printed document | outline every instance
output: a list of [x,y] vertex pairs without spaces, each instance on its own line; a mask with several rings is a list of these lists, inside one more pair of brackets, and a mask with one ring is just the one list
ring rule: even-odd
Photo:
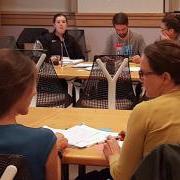
[[68,143],[71,145],[81,148],[86,147],[88,147],[95,144],[100,143],[105,141],[109,135],[113,136],[114,137],[118,137],[118,133],[116,132],[109,132],[93,128],[83,124],[84,125],[77,125],[70,128],[66,130],[58,129],[54,129],[47,126],[44,126],[44,128],[46,128],[50,129],[55,133],[61,133],[68,139]]

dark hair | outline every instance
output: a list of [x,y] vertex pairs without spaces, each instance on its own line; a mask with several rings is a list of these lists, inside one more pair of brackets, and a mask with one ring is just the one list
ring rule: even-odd
[[180,84],[180,45],[178,42],[170,40],[161,40],[149,45],[145,48],[144,53],[148,60],[150,66],[153,71],[158,74],[163,74],[164,72],[168,72],[171,76],[175,83],[176,84]]
[[55,23],[57,17],[61,16],[65,17],[66,21],[67,22],[68,22],[67,17],[67,16],[61,13],[58,13],[54,15],[53,18],[53,23]]
[[36,74],[35,66],[31,59],[14,50],[6,49],[0,49],[0,116],[2,116],[8,112],[17,101],[21,98],[25,91],[34,80],[35,80]]
[[120,12],[121,13],[117,13],[113,16],[112,23],[114,27],[116,24],[128,25],[128,18],[127,14]]
[[172,14],[167,14],[162,20],[162,21],[168,29],[175,29],[173,30],[177,33],[180,33],[180,15],[179,14],[175,14],[171,13]]

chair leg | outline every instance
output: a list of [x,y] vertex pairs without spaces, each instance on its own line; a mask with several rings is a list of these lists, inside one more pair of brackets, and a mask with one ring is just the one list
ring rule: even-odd
[[81,176],[85,174],[86,172],[86,166],[84,165],[78,165],[78,176]]
[[72,96],[73,86],[73,80],[69,80],[68,82],[67,80],[68,88],[68,93],[71,97]]
[[61,169],[62,167],[61,172],[62,172],[61,177],[62,180],[69,180],[69,165],[67,164],[62,164]]

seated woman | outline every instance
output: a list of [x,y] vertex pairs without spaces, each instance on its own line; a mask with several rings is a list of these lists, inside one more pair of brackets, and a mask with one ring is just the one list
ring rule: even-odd
[[[166,39],[169,40],[174,40],[180,42],[180,15],[178,14],[170,13],[163,17],[163,19],[161,21],[161,25],[160,40]],[[139,64],[141,60],[141,58],[137,59],[139,58],[136,58],[136,57],[132,59],[133,62]]]
[[58,154],[58,149],[67,146],[67,141],[62,136],[58,135],[58,140],[51,130],[46,129],[42,128],[34,128],[26,127],[16,122],[17,115],[26,115],[32,98],[36,92],[36,80],[37,76],[36,69],[34,64],[29,58],[24,56],[16,51],[5,49],[1,49],[0,52],[0,130],[1,134],[0,143],[0,154],[16,154],[23,155],[28,166],[33,180],[45,180],[43,179],[51,180],[60,180],[60,164]]
[[166,39],[179,41],[180,43],[180,16],[179,14],[175,14],[171,13],[172,14],[168,14],[162,19],[161,24],[161,39]]
[[141,69],[139,74],[148,97],[153,98],[152,100],[146,101],[139,104],[134,108],[128,122],[126,136],[121,150],[117,141],[110,137],[104,145],[104,153],[109,162],[111,175],[116,180],[129,180],[144,157],[159,145],[164,144],[178,144],[180,141],[180,114],[179,110],[180,102],[180,46],[177,42],[169,40],[161,40],[146,47],[142,59],[140,66]]
[[53,21],[54,31],[51,33],[47,33],[43,36],[39,37],[40,38],[36,41],[36,45],[37,43],[41,43],[43,48],[47,50],[47,56],[50,57],[54,55],[58,55],[66,57],[68,57],[71,59],[83,59],[85,58],[79,45],[72,36],[68,34],[67,29],[68,21],[67,23],[67,18],[65,15],[61,14],[56,14],[55,16],[54,14]]

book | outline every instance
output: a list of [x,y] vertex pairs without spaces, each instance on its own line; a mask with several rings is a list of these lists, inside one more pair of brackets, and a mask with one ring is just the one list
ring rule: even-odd
[[68,140],[68,142],[69,144],[79,148],[82,148],[91,146],[95,144],[104,142],[107,138],[109,136],[118,137],[118,132],[109,132],[105,131],[90,127],[86,125],[82,124],[83,125],[76,125],[70,128],[65,130],[61,129],[57,129],[51,128],[47,126],[44,126],[42,127],[47,128],[51,130],[55,133],[62,133]]

